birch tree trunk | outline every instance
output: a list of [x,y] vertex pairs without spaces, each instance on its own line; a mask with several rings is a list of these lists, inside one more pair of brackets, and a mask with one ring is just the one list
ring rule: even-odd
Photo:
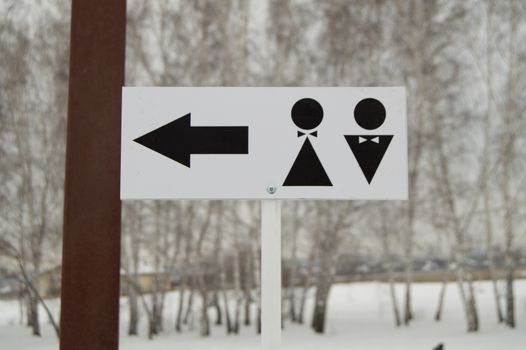
[[240,267],[241,263],[239,249],[237,246],[235,250],[235,255],[233,267],[234,294],[235,298],[235,307],[233,327],[233,331],[236,335],[239,333],[240,323],[240,318],[241,302],[243,294],[241,287],[241,276]]
[[244,282],[245,280],[244,289],[244,325],[248,327],[251,323],[251,307],[252,297],[251,293],[253,285],[254,285],[253,280],[253,270],[252,266],[254,263],[254,258],[251,250],[246,254],[247,258],[246,263],[244,267],[244,276],[245,274]]
[[181,284],[178,289],[179,291],[178,305],[176,317],[175,327],[175,331],[179,333],[182,331],[182,322],[184,305],[185,293],[187,288],[186,287],[188,277],[186,276],[187,274],[184,269],[182,270],[183,275],[181,279]]
[[448,281],[447,276],[447,270],[443,272],[443,278],[441,286],[439,295],[439,299],[437,307],[434,318],[435,321],[441,321],[443,309],[445,295],[446,293]]
[[223,223],[222,219],[223,213],[223,209],[222,204],[223,203],[219,202],[218,207],[218,211],[216,219],[216,233],[214,243],[214,249],[213,258],[216,263],[217,261],[217,269],[215,273],[214,280],[213,303],[214,307],[216,310],[216,318],[215,325],[222,325],[223,321],[222,309],[221,309],[219,297],[219,290],[222,288],[220,280],[221,270],[222,269],[221,262],[222,247],[221,242],[221,232]]
[[29,292],[28,294],[29,298],[29,323],[31,327],[32,331],[32,335],[41,337],[41,331],[39,318],[38,301],[38,300],[34,292],[30,291]]
[[223,315],[220,303],[219,296],[219,292],[216,288],[213,293],[213,303],[214,307],[216,310],[216,318],[215,325],[222,325],[223,323]]
[[226,274],[225,261],[226,257],[222,255],[220,262],[221,262],[220,277],[220,284],[221,294],[224,306],[225,321],[226,331],[227,334],[231,334],[233,330],[231,317],[230,312],[229,301],[227,289],[227,281]]
[[328,300],[331,288],[333,282],[334,270],[333,264],[331,262],[332,257],[332,253],[322,253],[320,269],[316,286],[316,291],[314,308],[312,322],[311,326],[315,332],[321,334],[325,332],[326,318],[327,312]]
[[138,324],[139,320],[138,307],[138,300],[137,293],[133,287],[128,282],[128,287],[127,291],[129,302],[129,314],[128,335],[133,336],[138,334]]
[[490,151],[491,137],[490,131],[493,130],[492,120],[493,112],[493,70],[491,44],[491,38],[493,34],[493,27],[492,14],[494,10],[494,2],[488,1],[486,5],[486,72],[486,95],[487,105],[484,123],[483,174],[483,205],[486,235],[486,246],[488,258],[488,267],[490,280],[491,280],[495,303],[498,324],[504,322],[504,318],[500,298],[500,294],[497,281],[496,265],[495,261],[493,231],[492,213],[490,209],[491,195],[490,179],[491,177],[491,169],[490,165],[492,160]]
[[209,304],[208,296],[208,292],[205,286],[201,290],[202,307],[201,308],[201,317],[200,321],[201,325],[200,330],[200,335],[204,337],[209,336],[210,334],[210,322],[208,314],[208,302]]
[[506,324],[513,329],[516,325],[515,314],[514,279],[515,262],[513,254],[514,242],[514,205],[511,193],[511,175],[515,144],[516,134],[515,125],[517,117],[517,103],[515,100],[518,95],[517,91],[518,85],[517,78],[516,59],[517,51],[518,9],[515,1],[510,1],[509,5],[510,23],[509,45],[508,52],[509,58],[508,69],[507,88],[506,111],[504,119],[505,123],[505,134],[502,138],[502,193],[504,209],[505,259],[505,264],[506,272],[505,276],[506,298]]
[[307,297],[311,284],[310,277],[312,273],[312,266],[315,249],[313,246],[309,255],[308,262],[308,267],[306,273],[304,277],[301,296],[299,305],[298,318],[298,323],[303,325],[304,321],[304,314]]
[[486,246],[488,258],[488,268],[489,276],[491,281],[495,304],[497,319],[498,323],[502,323],[504,319],[502,308],[500,300],[500,294],[498,286],[497,277],[494,248],[493,232],[493,228],[491,216],[492,214],[490,210],[489,199],[490,195],[489,190],[489,186],[485,183],[484,192],[484,210],[486,233]]
[[395,285],[394,280],[394,275],[393,266],[391,258],[391,252],[389,247],[388,234],[389,236],[388,229],[385,222],[386,218],[386,214],[382,213],[382,230],[382,241],[384,256],[386,260],[386,265],[388,280],[390,294],[393,311],[395,326],[398,327],[401,325],[401,320],[396,293]]
[[326,318],[327,312],[328,300],[332,283],[329,275],[327,274],[326,276],[322,277],[317,285],[314,309],[312,323],[312,327],[316,333],[320,333],[321,334],[325,332]]
[[294,202],[293,205],[291,235],[292,233],[291,256],[291,265],[289,274],[288,287],[288,291],[289,315],[292,323],[297,322],[296,301],[295,289],[296,283],[296,278],[298,270],[297,253],[298,247],[299,213],[299,202]]
[[251,238],[252,244],[252,252],[254,259],[253,271],[254,279],[256,283],[256,291],[255,295],[257,304],[256,325],[256,330],[257,334],[261,334],[261,247],[260,243],[259,238],[255,233],[253,228],[249,234]]

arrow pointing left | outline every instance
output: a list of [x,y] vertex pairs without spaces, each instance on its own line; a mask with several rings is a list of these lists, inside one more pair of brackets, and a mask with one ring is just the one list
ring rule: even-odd
[[191,154],[248,154],[248,126],[191,126],[191,114],[189,113],[184,116],[177,119],[133,140],[134,141],[183,165],[190,168],[190,164]]

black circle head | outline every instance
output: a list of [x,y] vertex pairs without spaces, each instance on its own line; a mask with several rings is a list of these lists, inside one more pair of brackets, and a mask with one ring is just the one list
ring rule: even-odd
[[304,98],[297,101],[293,106],[291,112],[291,116],[294,123],[297,127],[306,130],[310,130],[316,128],[321,122],[323,118],[323,109],[321,105],[315,100],[310,98]]
[[356,106],[354,110],[354,117],[359,126],[370,131],[379,127],[384,123],[386,115],[386,110],[381,102],[373,98],[367,98],[360,101]]

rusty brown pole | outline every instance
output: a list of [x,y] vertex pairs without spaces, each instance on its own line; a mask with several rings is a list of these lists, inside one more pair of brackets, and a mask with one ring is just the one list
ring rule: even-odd
[[65,189],[60,346],[60,350],[118,350],[119,290],[121,205],[119,192],[120,176],[120,135],[121,89],[124,82],[126,7],[126,0],[72,0],[69,92]]

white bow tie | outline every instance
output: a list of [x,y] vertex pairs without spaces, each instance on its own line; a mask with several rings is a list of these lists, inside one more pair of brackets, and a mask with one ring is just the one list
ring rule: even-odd
[[379,137],[374,137],[370,139],[366,139],[366,138],[360,136],[358,142],[359,140],[359,144],[364,143],[362,142],[370,141],[378,144],[379,142]]

